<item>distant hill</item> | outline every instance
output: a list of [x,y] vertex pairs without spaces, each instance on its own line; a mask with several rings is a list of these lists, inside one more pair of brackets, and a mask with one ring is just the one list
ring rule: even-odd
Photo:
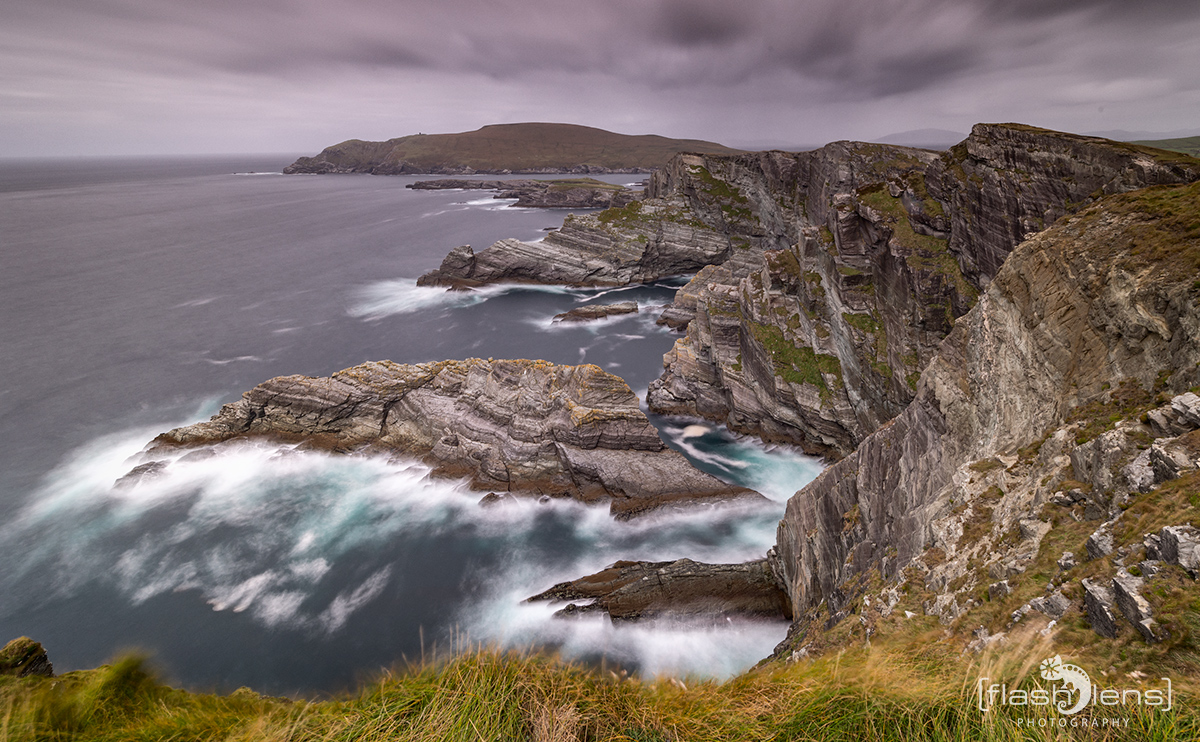
[[647,172],[664,165],[675,154],[682,151],[715,154],[732,154],[740,151],[707,141],[687,139],[673,139],[655,135],[625,135],[579,125],[547,123],[492,124],[471,132],[448,134],[417,134],[379,142],[350,140],[327,148],[315,157],[302,157],[285,169],[285,173],[361,173],[384,174],[428,173],[447,174],[490,173],[565,173]]
[[945,150],[967,138],[966,134],[944,129],[930,128],[925,128],[890,134],[871,141],[875,142],[937,150]]
[[1190,136],[1192,137],[1152,140],[1139,140],[1132,143],[1136,144],[1154,147],[1161,149],[1185,153],[1195,157],[1200,157],[1200,136]]

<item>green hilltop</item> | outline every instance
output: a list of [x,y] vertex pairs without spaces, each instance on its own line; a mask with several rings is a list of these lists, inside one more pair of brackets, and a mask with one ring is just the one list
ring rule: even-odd
[[654,135],[625,135],[587,126],[552,123],[493,124],[471,132],[444,134],[416,134],[380,142],[349,140],[327,148],[315,157],[303,157],[284,171],[291,173],[371,173],[375,174],[496,172],[644,172],[663,166],[678,152],[697,152],[713,154],[732,154],[740,151],[711,142],[691,139],[675,139]]
[[1200,157],[1200,135],[1191,137],[1156,140],[1140,140],[1131,143],[1135,144],[1154,147],[1167,150],[1185,153],[1195,157]]

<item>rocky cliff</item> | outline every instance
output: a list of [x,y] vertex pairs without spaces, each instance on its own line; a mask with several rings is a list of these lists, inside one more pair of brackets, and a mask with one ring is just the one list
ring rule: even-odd
[[505,281],[604,286],[650,281],[674,274],[697,273],[662,317],[664,322],[688,332],[664,358],[664,375],[650,387],[649,406],[657,413],[693,415],[724,422],[734,429],[838,459],[912,402],[916,380],[957,318],[968,310],[1014,246],[1023,238],[1103,196],[1152,184],[1186,182],[1200,178],[1200,161],[1177,153],[1013,124],[980,124],[965,141],[943,154],[889,145],[838,142],[808,153],[773,152],[723,156],[682,154],[653,174],[644,200],[595,214],[568,217],[562,229],[535,243],[503,240],[477,254],[464,245],[419,283],[460,288]]
[[245,393],[239,401],[224,406],[210,421],[175,429],[156,438],[146,453],[145,467],[162,468],[162,460],[173,448],[207,446],[249,436],[301,442],[306,446],[339,452],[366,450],[424,458],[440,476],[467,477],[477,489],[597,501],[610,500],[614,515],[629,516],[667,505],[760,496],[754,492],[726,484],[693,468],[682,455],[667,448],[638,406],[638,400],[623,380],[592,365],[558,366],[543,361],[470,359],[411,365],[382,361],[353,367],[324,378],[292,376],[274,378]]
[[[760,251],[790,245],[798,233],[794,205],[773,196],[773,189],[787,191],[790,187],[792,156],[786,153],[763,153],[716,158],[684,153],[652,176],[646,199],[594,214],[568,215],[561,228],[534,244],[504,239],[477,253],[456,249],[438,269],[420,278],[421,285],[471,286],[488,283],[524,282],[603,286],[648,282],[669,276],[692,273],[709,264],[731,263],[742,276],[759,260]],[[775,180],[764,180],[763,173],[772,173]],[[719,176],[707,169],[710,165],[718,169]]]
[[[725,422],[733,429],[799,445],[836,459],[912,402],[919,375],[957,319],[970,308],[1013,247],[1026,236],[1103,196],[1152,184],[1186,182],[1200,178],[1200,161],[1175,153],[1014,125],[978,125],[964,142],[943,155],[882,145],[835,143],[815,152],[794,154],[794,165],[758,171],[759,191],[740,185],[756,205],[769,197],[773,203],[752,213],[764,234],[776,234],[776,249],[752,257],[749,270],[729,264],[706,268],[684,287],[664,319],[688,331],[664,360],[665,374],[650,387],[649,404],[654,412],[695,415]],[[650,196],[688,192],[688,183],[678,164],[652,179]],[[731,158],[706,158],[706,172],[723,181],[728,175],[717,165]],[[782,222],[759,216],[775,212],[792,217]]]
[[[1194,472],[1200,453],[1187,431],[1200,426],[1200,399],[1186,392],[1200,381],[1200,184],[1151,188],[1107,198],[1025,241],[1011,254],[970,311],[959,319],[920,378],[912,404],[789,500],[771,558],[802,621],[793,648],[818,617],[831,625],[851,611],[863,611],[862,624],[887,618],[902,593],[886,586],[877,599],[864,594],[883,583],[904,580],[928,600],[918,609],[951,622],[986,600],[1014,602],[1015,612],[998,619],[993,611],[980,636],[1014,625],[1032,610],[1059,618],[1086,603],[1098,618],[1121,608],[1108,599],[1125,595],[1126,618],[1141,625],[1140,587],[1121,576],[1144,556],[1147,571],[1193,562],[1195,508],[1188,504],[1200,487]],[[1160,549],[1162,543],[1187,543],[1186,556],[1177,548]],[[1101,585],[1077,579],[1089,576],[1107,581]]]

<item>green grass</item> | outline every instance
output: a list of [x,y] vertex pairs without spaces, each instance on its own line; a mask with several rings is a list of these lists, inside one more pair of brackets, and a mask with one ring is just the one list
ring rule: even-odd
[[880,213],[885,223],[892,228],[894,240],[910,251],[904,260],[913,271],[926,270],[943,276],[970,305],[978,299],[978,290],[966,280],[957,261],[949,251],[947,240],[920,234],[913,230],[908,214],[900,200],[891,196],[886,187],[880,184],[859,188],[858,195],[861,202]]
[[545,656],[480,649],[466,652],[448,663],[415,667],[381,676],[351,695],[318,702],[265,698],[245,689],[226,696],[192,693],[164,686],[138,658],[125,658],[97,670],[74,672],[60,678],[0,679],[0,742],[23,740],[216,740],[313,742],[407,740],[529,740],[536,742],[657,740],[709,742],[811,740],[933,741],[1086,739],[1091,740],[1193,740],[1200,731],[1195,691],[1177,680],[1174,711],[1126,711],[1130,726],[1091,730],[1026,729],[1017,725],[1018,717],[1057,718],[999,707],[985,714],[975,706],[975,678],[1004,678],[1011,687],[1032,687],[1039,647],[1025,647],[1006,656],[966,657],[931,634],[902,644],[878,642],[874,647],[851,649],[796,663],[773,663],[723,683],[689,678],[640,679],[572,665]]
[[[1096,260],[1114,261],[1117,266],[1133,272],[1150,269],[1166,280],[1188,280],[1200,275],[1200,181],[1186,185],[1154,186],[1105,198],[1072,218],[1066,226],[1068,232],[1079,237],[1089,256]],[[1090,235],[1115,219],[1123,222],[1119,230],[1107,229],[1111,236],[1101,240],[1089,239]],[[1200,293],[1200,281],[1192,285],[1194,293]]]
[[1132,144],[1187,154],[1194,157],[1200,157],[1200,136],[1177,138],[1157,140],[1141,140],[1130,142]]
[[823,398],[829,394],[829,386],[826,382],[825,375],[835,376],[840,388],[841,370],[840,361],[834,356],[816,353],[810,346],[796,346],[784,336],[783,331],[779,327],[752,322],[746,322],[756,340],[771,354],[777,375],[794,384],[810,383],[818,388]]

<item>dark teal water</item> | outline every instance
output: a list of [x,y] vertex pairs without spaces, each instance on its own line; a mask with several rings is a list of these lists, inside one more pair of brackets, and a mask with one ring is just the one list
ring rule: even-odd
[[602,509],[564,503],[481,510],[477,496],[455,482],[430,482],[421,464],[294,453],[266,444],[172,467],[172,474],[132,489],[112,488],[136,453],[159,431],[204,418],[262,380],[281,374],[323,375],[370,359],[413,362],[474,356],[543,358],[558,363],[592,362],[621,375],[642,395],[676,336],[656,326],[651,312],[580,327],[553,327],[552,315],[584,302],[632,299],[651,305],[670,301],[671,283],[608,292],[512,287],[466,295],[416,287],[414,281],[458,243],[481,248],[505,236],[533,241],[561,222],[563,213],[514,209],[484,193],[405,190],[414,177],[278,176],[291,157],[0,163],[0,589],[0,639],[27,634],[46,644],[58,669],[96,665],[124,648],[143,648],[177,682],[226,690],[246,684],[271,692],[332,691],[454,635],[513,646],[550,645],[579,658],[606,657],[647,671],[731,675],[765,655],[784,633],[781,625],[611,627],[605,619],[563,623],[549,618],[551,607],[522,605],[522,597],[622,558],[737,560],[759,557],[771,543],[782,500],[816,473],[816,462],[677,421],[659,421],[664,437],[709,471],[761,490],[779,501],[768,507],[714,510],[619,525]]

